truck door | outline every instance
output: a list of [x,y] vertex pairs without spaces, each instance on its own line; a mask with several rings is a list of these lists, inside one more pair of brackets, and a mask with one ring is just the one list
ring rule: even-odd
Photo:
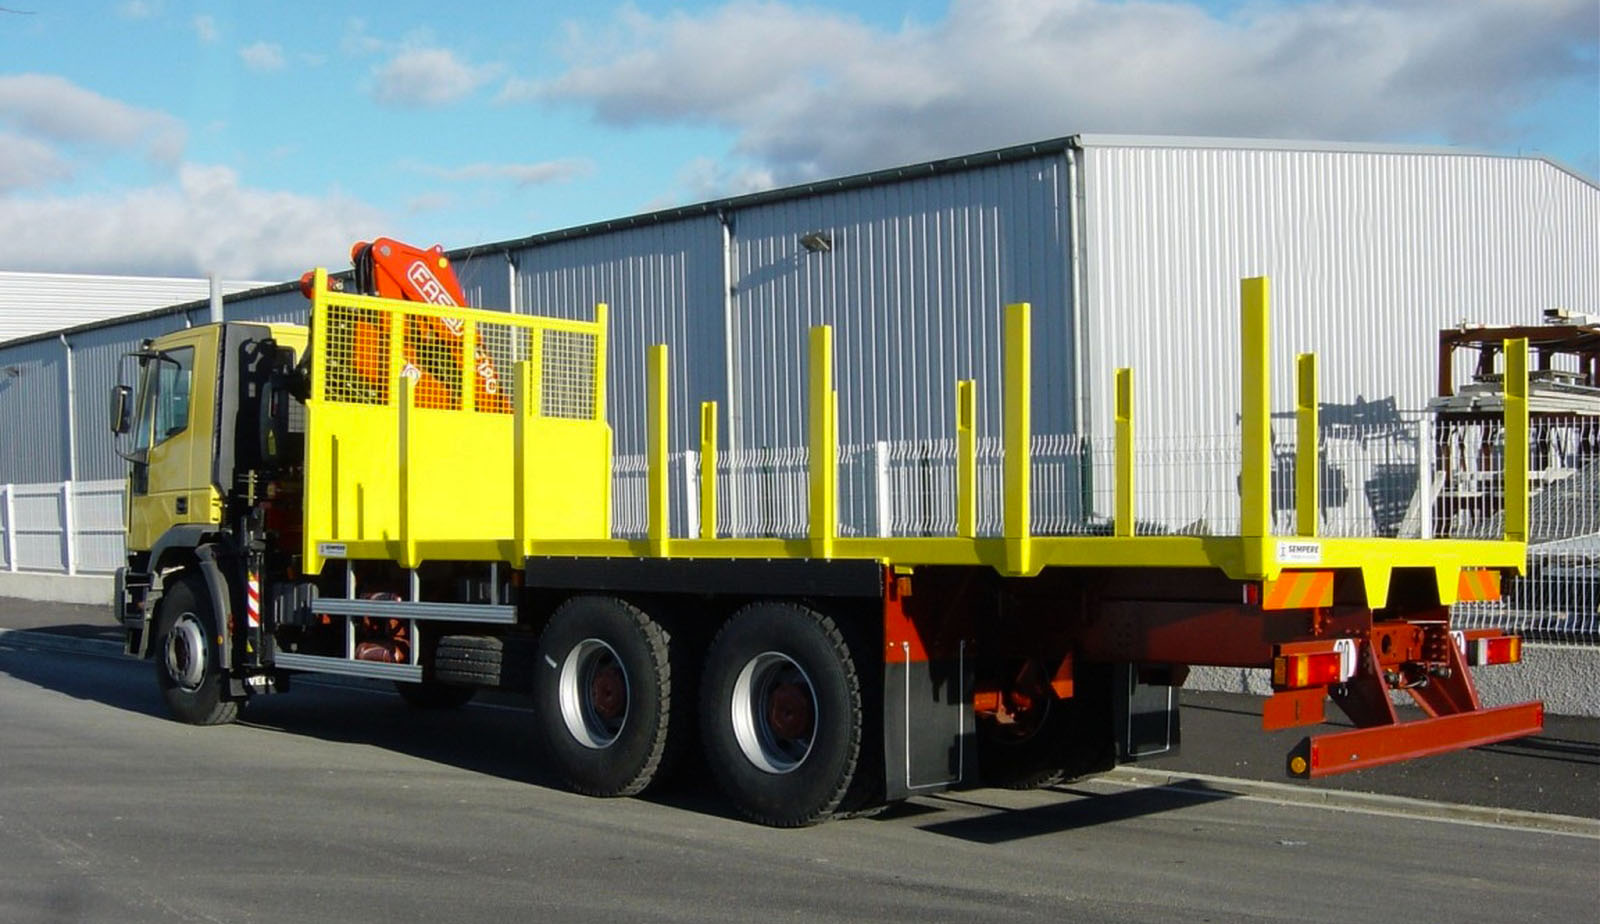
[[130,484],[128,517],[130,549],[148,549],[171,526],[186,523],[216,523],[221,521],[221,496],[212,484],[217,374],[217,326],[193,329],[161,338],[156,347],[158,354],[145,361],[141,379],[138,422],[134,429],[134,465]]

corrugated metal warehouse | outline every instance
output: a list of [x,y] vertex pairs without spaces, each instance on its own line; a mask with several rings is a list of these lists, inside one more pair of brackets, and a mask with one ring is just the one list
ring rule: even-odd
[[[1600,186],[1544,159],[1384,146],[1083,135],[648,214],[453,253],[470,299],[479,306],[587,319],[596,301],[612,306],[611,415],[619,457],[643,452],[644,348],[661,341],[672,349],[672,449],[696,446],[699,401],[720,401],[726,450],[804,447],[805,338],[808,325],[834,324],[841,445],[846,453],[918,443],[932,457],[953,431],[955,380],[978,380],[980,433],[998,437],[1001,305],[1021,300],[1033,303],[1036,435],[1094,441],[1110,433],[1113,371],[1134,367],[1141,439],[1158,448],[1167,438],[1226,441],[1238,412],[1238,279],[1259,274],[1272,277],[1275,407],[1291,411],[1294,353],[1320,353],[1322,401],[1339,404],[1391,400],[1397,409],[1421,409],[1433,391],[1436,332],[1463,321],[1537,324],[1550,306],[1600,313]],[[105,397],[116,377],[118,356],[146,337],[206,318],[206,305],[198,304],[80,328],[0,346],[0,483],[113,478],[123,472],[106,432]],[[304,319],[304,299],[286,284],[226,299],[228,319]],[[1224,498],[1150,516],[1227,521],[1230,499]],[[878,529],[860,503],[844,512],[846,532]],[[1230,468],[1200,485],[1200,493],[1233,494]],[[863,478],[846,473],[846,501],[864,496]],[[1067,492],[1097,508],[1098,489],[1087,483]]]
[[[0,271],[0,343],[92,322],[208,297],[211,289],[211,280],[198,278],[42,273]],[[225,295],[263,286],[267,283],[218,280],[218,289]]]

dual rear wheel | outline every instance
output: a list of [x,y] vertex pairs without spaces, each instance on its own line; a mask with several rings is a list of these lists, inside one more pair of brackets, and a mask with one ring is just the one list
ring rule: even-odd
[[[831,617],[795,603],[757,602],[737,611],[714,637],[701,666],[693,663],[665,625],[623,600],[607,597],[579,597],[565,602],[552,616],[539,645],[534,689],[536,718],[549,755],[571,788],[594,795],[616,796],[637,794],[666,773],[698,731],[710,771],[741,815],[764,824],[789,827],[815,823],[859,802],[871,774],[860,774],[864,724],[861,686],[851,647]],[[698,715],[693,708],[694,682],[699,681]]]

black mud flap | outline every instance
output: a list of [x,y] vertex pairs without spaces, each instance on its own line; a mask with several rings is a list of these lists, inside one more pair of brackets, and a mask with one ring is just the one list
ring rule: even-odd
[[1113,718],[1116,737],[1118,762],[1132,761],[1177,751],[1181,738],[1180,734],[1178,686],[1143,682],[1139,664],[1119,663],[1113,667]]
[[910,647],[885,650],[883,708],[885,795],[890,802],[921,794],[944,790],[971,778],[976,768],[974,721],[971,704],[974,677],[964,643],[954,658],[916,660]]

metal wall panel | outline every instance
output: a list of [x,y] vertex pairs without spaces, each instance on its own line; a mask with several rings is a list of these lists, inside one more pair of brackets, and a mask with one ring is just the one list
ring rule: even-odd
[[[8,272],[0,271],[0,342],[57,329],[207,298],[210,290],[209,279]],[[222,281],[219,286],[226,295],[264,285],[264,283]]]
[[123,384],[135,385],[136,365],[130,361],[124,373],[121,357],[138,348],[141,341],[185,327],[183,315],[177,314],[78,332],[70,337],[75,397],[72,419],[77,455],[74,476],[79,480],[120,478],[126,475],[127,463],[115,454],[109,424],[109,394],[124,374]]
[[[308,322],[309,302],[297,288],[256,297],[227,300],[224,305],[224,316],[226,320],[259,323],[275,323],[304,325]],[[194,324],[204,323],[209,320],[209,310],[203,307],[191,312]]]
[[[1434,391],[1437,331],[1461,322],[1538,324],[1546,306],[1600,312],[1600,189],[1541,160],[1469,155],[1196,147],[1090,146],[1083,151],[1085,342],[1091,435],[1110,434],[1113,369],[1134,367],[1138,433],[1146,446],[1233,432],[1239,410],[1239,278],[1271,276],[1272,407],[1278,413],[1292,412],[1295,353],[1319,354],[1321,401],[1342,404],[1389,399],[1401,410],[1420,408]],[[1212,496],[1237,503],[1230,476],[1210,486]],[[1173,493],[1197,488],[1173,484]]]
[[1542,161],[1485,156],[1093,146],[1085,151],[1086,239],[1086,353],[1093,368],[1092,429],[1109,431],[1112,369],[1130,364],[1136,371],[1141,424],[1156,433],[1228,430],[1238,409],[1239,278],[1271,276],[1274,409],[1291,411],[1294,353],[1314,350],[1320,357],[1322,401],[1340,403],[1393,397],[1400,408],[1419,408],[1434,391],[1437,331],[1460,323],[1539,323],[1546,306],[1600,312],[1600,189]]
[[[833,324],[840,443],[953,439],[955,383],[969,377],[979,382],[979,427],[982,435],[1000,435],[1003,305],[1024,300],[1033,304],[1035,432],[1065,432],[1073,427],[1074,380],[1068,264],[1069,193],[1064,158],[1054,155],[760,205],[734,213],[736,307],[731,335],[736,398],[730,421],[737,446],[754,449],[805,445],[807,329],[814,324]],[[829,238],[831,250],[808,252],[799,239],[816,231]]]
[[723,231],[715,216],[704,216],[588,237],[568,239],[519,251],[512,256],[518,268],[518,287],[514,301],[517,312],[580,319],[591,319],[596,302],[609,305],[608,409],[617,455],[644,453],[645,364],[647,347],[661,342],[669,345],[670,444],[675,452],[698,444],[700,401],[723,400],[726,389],[724,320]]
[[477,254],[455,258],[453,265],[470,306],[490,310],[512,310],[511,279],[514,270],[504,250],[497,249],[485,254]]
[[64,410],[66,406],[67,372],[63,347],[57,339],[43,339],[0,347],[0,482],[25,483],[64,480],[67,476],[69,454]]

